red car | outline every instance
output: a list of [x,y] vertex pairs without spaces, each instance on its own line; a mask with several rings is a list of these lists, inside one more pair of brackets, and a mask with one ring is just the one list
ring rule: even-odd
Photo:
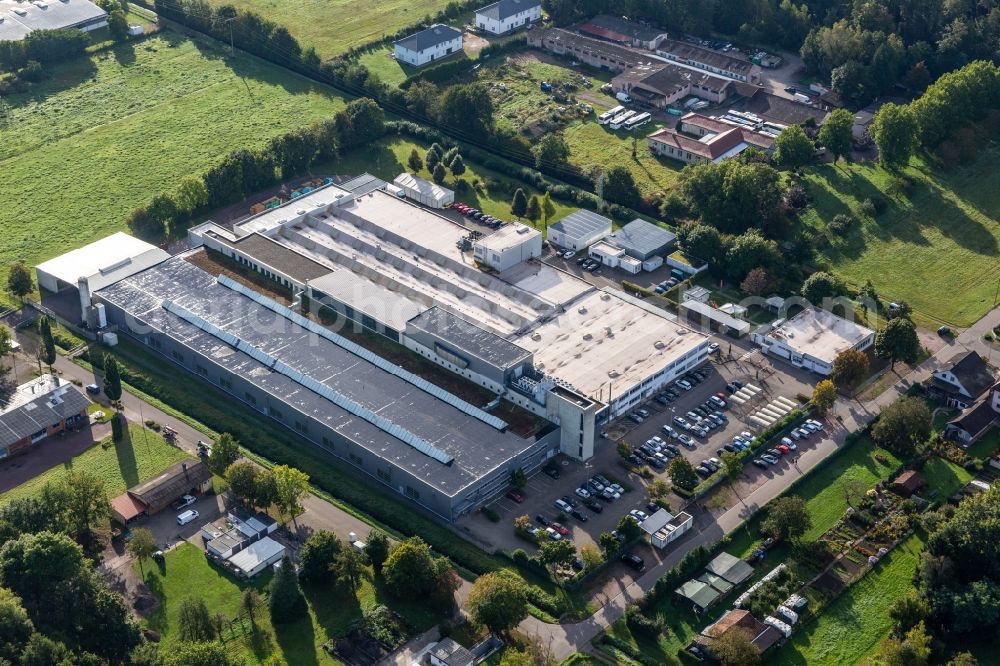
[[553,522],[550,526],[552,528],[562,536],[565,536],[569,534],[569,530],[564,526],[557,522]]
[[506,493],[506,497],[518,503],[524,503],[524,498],[521,494],[516,491],[512,489]]
[[728,400],[728,397],[726,393],[722,392],[717,392],[719,393],[714,394],[719,398],[724,401]]
[[784,444],[780,444],[775,447],[775,448],[782,452],[782,454],[783,454],[787,455],[790,451],[790,447]]

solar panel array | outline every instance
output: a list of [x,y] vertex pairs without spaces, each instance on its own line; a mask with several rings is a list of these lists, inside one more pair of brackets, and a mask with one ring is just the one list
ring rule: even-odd
[[276,302],[252,290],[224,275],[218,275],[218,283],[250,298],[264,307],[288,319],[303,328],[322,337],[355,355],[400,378],[421,390],[447,403],[466,414],[475,418],[502,432],[509,425],[497,416],[490,414],[447,391],[385,359]]
[[400,440],[424,454],[446,465],[450,465],[454,458],[401,426],[375,413],[327,386],[276,359],[258,348],[208,322],[196,314],[169,300],[165,300],[161,305],[164,309],[196,327],[247,354],[265,366],[291,379],[297,383],[329,400],[346,411],[367,421],[381,430]]

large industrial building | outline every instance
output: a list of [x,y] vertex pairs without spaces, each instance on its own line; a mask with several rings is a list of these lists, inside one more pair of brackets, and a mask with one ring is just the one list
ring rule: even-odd
[[108,14],[105,10],[88,0],[0,0],[0,41],[19,41],[35,30],[69,29],[74,28],[84,31],[90,31],[106,26]]
[[[502,493],[513,470],[533,471],[558,452],[582,461],[592,458],[599,424],[623,413],[708,357],[708,340],[660,310],[615,289],[602,289],[537,259],[538,232],[513,224],[478,240],[505,257],[486,261],[492,272],[479,271],[469,228],[383,189],[353,191],[330,184],[231,226],[207,222],[190,231],[192,246],[223,255],[291,292],[289,308],[228,277],[209,274],[183,256],[172,257],[90,293],[94,308],[103,308],[109,328],[131,337],[435,514],[451,521]],[[487,404],[472,404],[334,332],[346,326],[376,333],[495,395]],[[503,402],[549,424],[524,433],[493,413]]]

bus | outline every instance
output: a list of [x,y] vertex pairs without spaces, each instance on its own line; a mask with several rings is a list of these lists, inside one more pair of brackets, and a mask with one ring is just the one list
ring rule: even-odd
[[621,113],[625,110],[625,106],[617,106],[604,113],[599,116],[598,121],[600,125],[605,125],[616,116]]
[[628,119],[636,115],[637,111],[626,110],[611,120],[608,126],[613,130],[617,130],[621,128]]
[[624,125],[624,129],[628,131],[641,126],[651,121],[651,113],[641,113],[627,120]]

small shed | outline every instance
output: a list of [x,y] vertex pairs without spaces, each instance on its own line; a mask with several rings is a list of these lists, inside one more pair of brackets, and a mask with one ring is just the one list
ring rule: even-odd
[[892,487],[895,492],[903,497],[909,497],[924,487],[926,483],[922,476],[916,470],[906,470],[899,475],[895,480]]
[[231,557],[228,561],[241,573],[250,579],[260,573],[273,564],[281,560],[285,553],[285,547],[269,537],[265,537],[242,550]]
[[472,666],[476,663],[474,655],[467,649],[459,644],[451,638],[447,637],[438,642],[428,653],[430,663],[434,666]]
[[706,570],[710,573],[720,576],[734,585],[738,585],[751,577],[753,573],[753,568],[744,561],[726,552],[722,552],[717,556],[706,566]]
[[455,201],[454,191],[443,187],[435,183],[418,177],[410,173],[402,173],[394,180],[394,184],[403,189],[405,197],[430,208],[441,209],[448,207]]
[[689,580],[680,587],[675,590],[675,593],[681,597],[690,601],[697,609],[704,610],[708,608],[717,601],[723,594],[707,583],[697,580]]

